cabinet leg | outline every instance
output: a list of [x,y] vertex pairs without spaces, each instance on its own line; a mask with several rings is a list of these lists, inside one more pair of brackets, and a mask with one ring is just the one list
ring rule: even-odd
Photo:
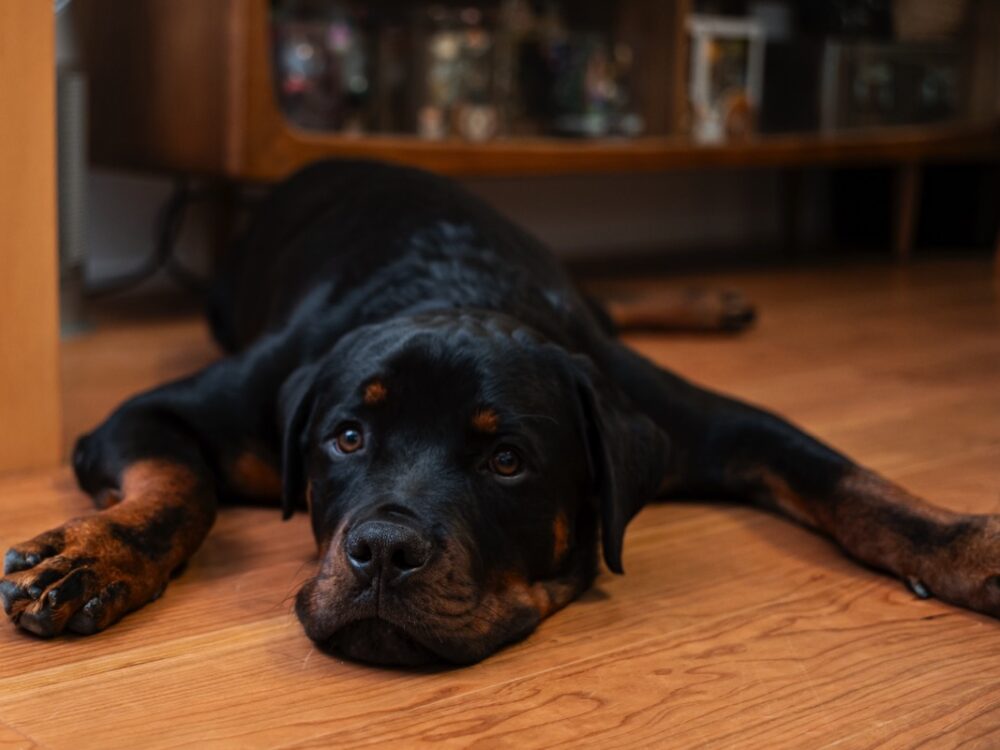
[[1000,273],[1000,227],[998,227],[997,234],[995,241],[995,250],[994,257],[995,267],[998,273]]
[[896,179],[894,200],[893,255],[898,262],[908,262],[912,256],[920,205],[921,176],[920,165],[916,163],[908,163],[900,166]]
[[786,259],[792,259],[799,255],[799,243],[801,239],[801,224],[803,177],[801,169],[789,169],[780,171],[780,192],[782,227],[782,251]]
[[60,426],[58,284],[56,224],[56,171],[54,29],[52,4],[33,0],[1,0],[0,5],[0,117],[0,224],[3,228],[3,239],[0,243],[0,471],[40,468],[57,465],[61,447]]

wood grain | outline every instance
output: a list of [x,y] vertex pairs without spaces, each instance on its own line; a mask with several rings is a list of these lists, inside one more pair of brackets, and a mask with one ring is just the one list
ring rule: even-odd
[[0,3],[0,225],[4,234],[0,246],[0,343],[3,347],[0,371],[0,472],[55,465],[59,456],[58,325],[58,277],[56,240],[54,24],[51,4],[25,0],[12,0]]
[[562,174],[647,173],[702,169],[889,164],[908,161],[955,162],[995,160],[1000,149],[1000,129],[992,121],[987,124],[898,127],[838,135],[807,134],[760,137],[736,144],[700,145],[683,136],[652,136],[623,140],[560,140],[552,138],[498,139],[485,145],[456,140],[433,142],[412,137],[374,135],[361,138],[302,131],[280,122],[269,137],[259,134],[258,148],[250,148],[234,176],[263,182],[278,180],[314,160],[333,157],[381,159],[406,164],[445,174],[467,176],[525,176]]
[[89,79],[90,157],[97,163],[136,167],[153,160],[172,165],[173,170],[198,172],[219,170],[224,163],[228,124],[233,122],[227,88],[237,70],[229,66],[233,41],[229,25],[230,5],[242,5],[241,0],[144,0],[122,3],[112,0],[87,0],[70,8],[78,28],[82,56]]
[[[226,509],[205,546],[163,598],[98,637],[40,641],[0,626],[0,746],[24,737],[50,748],[298,747],[313,748],[370,746],[824,748],[997,747],[1000,736],[1000,623],[932,600],[918,601],[899,584],[846,560],[827,542],[772,515],[725,504],[674,503],[647,508],[627,532],[624,577],[602,574],[595,588],[524,641],[471,668],[398,672],[350,664],[313,650],[290,611],[291,596],[310,571],[312,552],[307,520],[300,515],[283,525],[273,509]],[[905,268],[872,266],[672,279],[671,285],[735,286],[756,301],[762,313],[758,327],[742,337],[642,336],[631,340],[640,350],[688,376],[776,409],[915,491],[952,508],[1000,513],[1000,284],[986,260],[914,263]],[[138,323],[105,310],[100,332],[73,343],[69,358],[81,380],[66,383],[67,421],[83,426],[116,397],[198,366],[213,356],[202,326],[193,317],[151,313]],[[9,478],[0,482],[0,547],[89,508],[66,470]],[[604,289],[656,290],[662,278],[600,283]]]
[[0,750],[32,750],[41,746],[29,738],[0,722]]

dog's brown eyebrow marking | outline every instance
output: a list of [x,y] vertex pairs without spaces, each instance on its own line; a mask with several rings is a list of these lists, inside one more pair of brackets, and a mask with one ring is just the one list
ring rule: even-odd
[[553,559],[557,564],[565,556],[568,551],[569,545],[569,527],[567,518],[564,512],[560,511],[556,516],[553,523]]
[[492,434],[496,433],[499,427],[499,417],[493,409],[489,408],[481,408],[473,415],[472,422],[473,429],[486,434]]
[[365,404],[371,406],[377,405],[385,401],[389,391],[380,379],[373,380],[365,387],[363,399]]

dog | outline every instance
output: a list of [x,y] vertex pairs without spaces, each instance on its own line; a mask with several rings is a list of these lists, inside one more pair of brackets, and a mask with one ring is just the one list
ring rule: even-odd
[[318,571],[297,593],[295,610],[309,639],[351,659],[384,664],[475,663],[525,635],[592,585],[600,560],[620,574],[625,527],[648,501],[681,497],[725,498],[771,509],[832,538],[852,558],[898,577],[919,597],[933,596],[994,616],[1000,615],[1000,517],[958,514],[930,505],[816,440],[774,414],[698,387],[654,365],[618,342],[610,317],[580,293],[546,247],[451,181],[416,170],[372,162],[328,161],[309,166],[275,189],[259,208],[218,276],[209,306],[213,333],[229,355],[201,372],[131,398],[76,445],[72,459],[78,483],[101,508],[7,551],[0,597],[12,623],[39,636],[99,632],[156,597],[207,536],[221,502],[274,502],[287,517],[300,507],[308,512],[318,549]]

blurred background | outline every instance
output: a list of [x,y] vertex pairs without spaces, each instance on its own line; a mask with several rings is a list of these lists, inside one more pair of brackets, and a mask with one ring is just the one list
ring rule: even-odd
[[989,248],[995,241],[1000,190],[995,163],[1000,74],[1000,4],[986,0],[493,0],[478,2],[303,0],[71,0],[60,19],[59,46],[65,129],[89,132],[77,141],[90,157],[80,174],[79,249],[87,282],[102,287],[156,252],[155,218],[182,182],[197,207],[174,243],[184,266],[204,275],[225,229],[207,225],[253,200],[253,185],[277,180],[307,161],[330,155],[356,155],[399,160],[461,177],[475,190],[572,259],[667,258],[697,263],[863,250],[909,254],[914,247]]
[[[1000,3],[993,0],[424,0],[58,0],[52,5],[12,0],[3,6],[6,96],[4,172],[41,182],[9,180],[4,209],[17,218],[25,194],[58,193],[57,203],[29,201],[26,211],[58,213],[58,264],[63,354],[81,332],[100,330],[103,321],[142,318],[169,292],[167,308],[194,311],[213,265],[269,185],[314,159],[332,156],[368,157],[402,162],[454,176],[553,247],[583,277],[787,267],[826,267],[851,261],[905,263],[915,258],[989,257],[1000,250]],[[48,291],[49,265],[25,266],[36,291],[8,264],[7,285],[20,302],[3,335],[25,337],[56,314]],[[7,402],[19,403],[26,375],[9,363]],[[45,245],[49,235],[20,222],[26,242]],[[9,256],[47,258],[10,238]],[[44,356],[55,362],[56,340],[50,336]]]

